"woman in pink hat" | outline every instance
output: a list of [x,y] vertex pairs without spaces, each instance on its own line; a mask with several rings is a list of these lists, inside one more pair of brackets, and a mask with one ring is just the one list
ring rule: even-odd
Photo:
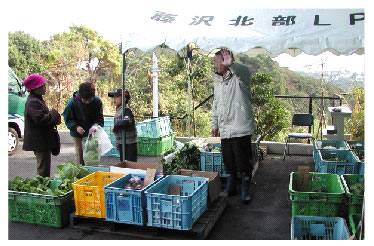
[[56,144],[53,137],[54,126],[61,124],[61,116],[55,109],[49,110],[42,96],[46,93],[46,79],[38,74],[32,74],[23,81],[23,83],[26,89],[30,93],[25,106],[25,122],[24,139],[23,150],[28,151],[33,151],[36,157],[37,163],[37,174],[46,177],[50,177],[51,161],[51,150],[55,148]]

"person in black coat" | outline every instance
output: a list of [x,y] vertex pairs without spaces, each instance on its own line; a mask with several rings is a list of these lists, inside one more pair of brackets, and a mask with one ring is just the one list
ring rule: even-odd
[[55,109],[49,110],[42,96],[46,93],[46,79],[38,74],[32,74],[26,78],[23,83],[29,93],[30,92],[25,105],[25,111],[24,115],[25,121],[24,139],[23,150],[28,151],[33,151],[36,157],[37,163],[37,174],[44,177],[50,177],[51,161],[51,150],[55,148],[57,144],[54,140],[53,134],[54,126],[61,124],[61,116]]

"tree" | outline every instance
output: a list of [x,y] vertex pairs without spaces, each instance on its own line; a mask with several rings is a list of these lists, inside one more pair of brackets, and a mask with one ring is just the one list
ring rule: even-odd
[[252,81],[251,85],[252,89],[252,101],[254,108],[255,117],[257,122],[257,133],[261,135],[261,140],[271,140],[277,136],[284,128],[289,126],[288,118],[289,114],[280,103],[279,99],[275,98],[274,93],[274,89],[272,86],[272,77],[266,73],[258,72],[252,77]]
[[345,129],[349,129],[351,130],[352,140],[359,140],[364,141],[365,131],[365,104],[364,100],[365,98],[364,89],[361,87],[356,85],[352,88],[349,91],[346,101],[350,106],[353,109],[352,116],[345,121]]
[[18,31],[13,33],[9,32],[8,35],[8,64],[17,75],[20,79],[24,79],[29,75],[33,73],[40,73],[44,68],[42,60],[46,55],[46,51],[44,47],[40,41],[27,34],[22,31]]

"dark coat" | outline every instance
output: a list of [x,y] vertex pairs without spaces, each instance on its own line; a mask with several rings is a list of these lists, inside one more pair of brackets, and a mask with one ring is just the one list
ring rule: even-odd
[[42,97],[37,95],[33,93],[30,93],[26,102],[25,107],[25,111],[24,116],[25,120],[24,139],[23,150],[30,151],[45,152],[50,150],[56,147],[53,137],[53,130],[54,126],[61,123],[61,116],[57,111],[53,109],[50,111],[44,101]]
[[[104,123],[103,110],[102,102],[99,97],[95,96],[93,101],[89,104],[85,104],[82,102],[78,92],[75,92],[72,97],[69,101],[64,110],[62,114],[64,118],[66,126],[70,131],[70,135],[73,137],[77,137],[82,138],[88,136],[89,130],[95,123],[103,127]],[[85,131],[84,135],[80,135],[77,131],[77,126],[81,126]]]

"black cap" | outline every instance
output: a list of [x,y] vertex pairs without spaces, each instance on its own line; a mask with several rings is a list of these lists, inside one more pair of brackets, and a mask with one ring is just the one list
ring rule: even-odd
[[[108,96],[111,97],[117,97],[122,96],[122,89],[120,88],[115,91],[113,92],[108,92]],[[130,98],[130,94],[127,90],[123,90],[125,91],[125,97],[126,99]]]

